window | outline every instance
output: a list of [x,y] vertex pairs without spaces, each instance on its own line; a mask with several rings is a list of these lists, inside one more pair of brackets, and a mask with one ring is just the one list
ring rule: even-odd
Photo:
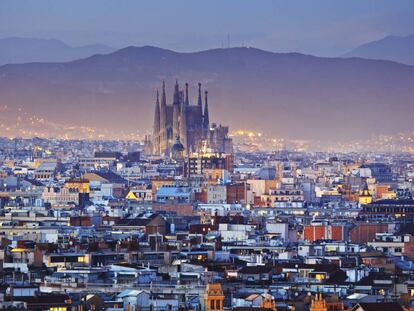
[[221,309],[221,304],[220,300],[216,300],[216,308],[217,310]]

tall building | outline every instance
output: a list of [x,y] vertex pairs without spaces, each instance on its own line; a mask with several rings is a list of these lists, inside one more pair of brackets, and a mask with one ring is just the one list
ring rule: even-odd
[[188,155],[195,152],[207,151],[220,152],[232,152],[232,144],[231,140],[228,136],[228,127],[220,126],[217,127],[214,123],[210,128],[208,100],[208,92],[204,91],[204,110],[203,105],[201,83],[198,83],[198,95],[197,104],[191,105],[189,99],[189,94],[188,83],[185,84],[185,89],[181,90],[177,81],[175,82],[172,104],[167,104],[167,99],[164,81],[162,86],[161,101],[157,90],[154,118],[153,135],[153,153],[157,155],[170,156],[172,147],[178,139],[184,148],[184,154]]
[[328,310],[326,301],[322,298],[322,294],[318,293],[317,293],[315,297],[311,301],[310,311],[326,311]]
[[208,311],[220,311],[224,310],[224,296],[222,288],[220,283],[216,283],[212,284],[208,284],[206,290],[204,300],[205,298],[205,310]]
[[230,154],[201,153],[199,154],[194,154],[191,156],[187,157],[184,169],[184,175],[188,177],[195,175],[202,175],[206,170],[217,169],[224,169],[232,173],[234,168],[234,157]]

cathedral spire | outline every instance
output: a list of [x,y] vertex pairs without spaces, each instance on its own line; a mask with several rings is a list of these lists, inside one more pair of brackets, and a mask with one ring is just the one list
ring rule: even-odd
[[202,104],[201,89],[201,83],[198,83],[198,106],[200,106],[201,108]]
[[165,84],[165,80],[163,80],[162,89],[162,95],[161,102],[161,106],[166,106],[166,99]]
[[205,91],[205,104],[204,108],[203,123],[203,127],[206,129],[210,128],[209,127],[209,119],[208,102],[208,91]]
[[185,103],[183,101],[181,108],[180,114],[179,131],[180,139],[186,151],[188,149],[187,130],[187,121],[186,119],[187,115],[187,111]]
[[178,136],[180,132],[179,124],[180,112],[180,104],[178,103],[174,103],[173,108],[173,137]]
[[160,113],[159,96],[159,92],[157,88],[156,97],[155,113],[154,116],[154,135],[155,133],[155,129],[158,132],[160,128]]
[[178,81],[177,79],[175,85],[174,89],[173,104],[177,104],[176,105],[180,103],[180,93]]
[[160,113],[159,96],[159,92],[157,88],[156,99],[155,109],[154,118],[153,139],[153,150],[154,154],[159,154],[159,142],[160,122]]
[[185,105],[188,106],[189,104],[188,88],[189,86],[187,82],[185,85]]
[[164,153],[165,150],[167,146],[166,140],[167,141],[167,112],[166,98],[165,85],[165,81],[163,81],[162,88],[162,93],[160,111],[160,126],[159,135],[160,141],[159,146],[160,144],[159,152],[160,154]]

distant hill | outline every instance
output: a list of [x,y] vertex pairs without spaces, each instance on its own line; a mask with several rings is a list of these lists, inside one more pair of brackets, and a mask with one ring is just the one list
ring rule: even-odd
[[74,60],[91,56],[97,54],[105,54],[113,52],[116,49],[103,45],[89,45],[77,47],[72,47],[58,40],[52,39],[44,39],[24,38],[12,37],[8,38],[0,39],[0,65],[9,64],[13,64],[35,62],[62,62]]
[[414,65],[414,34],[407,36],[403,37],[399,36],[388,36],[382,39],[364,44],[347,53],[342,56],[346,57],[358,57],[372,59],[390,60],[393,61],[411,65]]
[[162,79],[166,80],[168,98],[171,102],[173,84],[176,78],[183,84],[190,82],[190,98],[194,103],[196,96],[196,83],[200,81],[209,92],[210,120],[229,125],[234,129],[254,129],[279,137],[294,139],[311,139],[329,142],[338,142],[371,137],[375,135],[413,130],[414,67],[393,62],[355,58],[323,58],[294,53],[273,53],[253,48],[216,49],[192,53],[180,53],[153,47],[128,47],[107,55],[96,55],[85,59],[64,63],[33,63],[0,67],[0,105],[15,109],[21,108],[31,114],[44,117],[50,122],[61,122],[82,126],[91,126],[108,131],[115,135],[127,132],[151,132],[156,88],[160,87]]

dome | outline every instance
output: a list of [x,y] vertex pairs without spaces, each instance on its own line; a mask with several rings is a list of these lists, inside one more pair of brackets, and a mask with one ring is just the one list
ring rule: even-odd
[[172,151],[179,152],[184,151],[184,146],[180,143],[182,142],[177,142],[179,143],[175,143],[172,147]]
[[171,149],[172,152],[180,152],[184,151],[185,148],[184,147],[181,142],[180,143],[179,137],[177,137],[175,142]]

